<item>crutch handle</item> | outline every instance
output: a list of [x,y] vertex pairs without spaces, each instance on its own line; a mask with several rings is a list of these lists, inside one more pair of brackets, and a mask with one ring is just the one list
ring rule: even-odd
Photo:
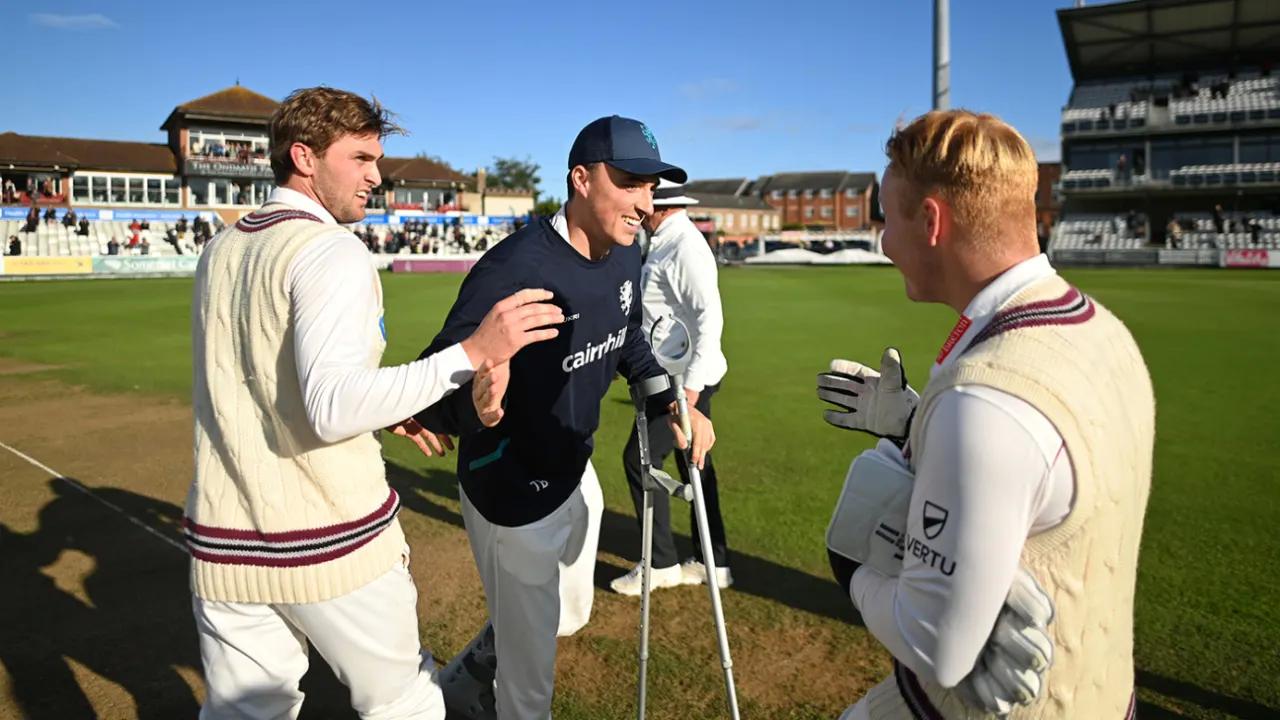
[[683,377],[679,374],[673,375],[674,391],[681,430],[685,437],[691,451],[693,441],[690,416],[687,399],[683,386]]
[[671,386],[670,378],[663,374],[640,380],[630,385],[630,392],[633,403],[638,411],[644,410],[648,398],[668,390]]
[[650,468],[650,477],[654,483],[659,486],[670,495],[687,502],[691,502],[693,498],[693,493],[691,485],[679,481],[673,478],[670,474],[660,470]]

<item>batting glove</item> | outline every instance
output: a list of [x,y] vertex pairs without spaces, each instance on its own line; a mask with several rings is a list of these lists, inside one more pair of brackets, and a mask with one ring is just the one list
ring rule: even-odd
[[908,385],[899,351],[895,348],[886,348],[882,356],[879,372],[859,363],[841,359],[831,360],[829,371],[818,375],[817,392],[819,398],[838,407],[824,411],[824,420],[837,427],[861,431],[900,442],[906,438],[911,419],[920,401],[920,395]]
[[1043,678],[1053,661],[1053,646],[1048,634],[1048,626],[1053,620],[1054,612],[1051,600],[1029,573],[1020,567],[990,637],[973,669],[955,689],[966,705],[1000,716],[1008,715],[1016,705],[1031,705],[1043,689]]

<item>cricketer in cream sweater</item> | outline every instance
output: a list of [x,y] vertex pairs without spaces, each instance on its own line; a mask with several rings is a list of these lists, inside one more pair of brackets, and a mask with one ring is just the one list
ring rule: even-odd
[[396,367],[379,368],[386,341],[380,282],[362,243],[340,224],[361,221],[369,191],[380,184],[381,137],[396,130],[380,107],[345,91],[317,88],[295,92],[280,106],[270,122],[272,166],[279,186],[264,206],[217,235],[206,248],[197,268],[192,313],[195,476],[187,499],[184,526],[190,552],[193,604],[209,692],[200,717],[295,717],[300,710],[308,641],[319,650],[351,691],[352,704],[362,717],[444,718],[443,703],[430,655],[421,652],[417,628],[416,589],[408,573],[408,547],[397,519],[400,499],[387,483],[376,430],[388,427],[411,438],[425,454],[443,453],[450,444],[406,419],[475,377],[473,400],[482,419],[500,412],[486,390],[489,368],[505,362],[524,344],[554,336],[555,331],[533,329],[563,319],[544,292],[531,289],[498,303],[471,337],[428,358]]
[[[1019,572],[1029,574],[1052,602],[1052,665],[1040,668],[1028,691],[997,713],[1019,718],[1122,718],[1133,714],[1132,618],[1138,547],[1150,484],[1155,408],[1149,376],[1132,336],[1106,309],[1065,282],[1038,253],[1034,221],[1037,163],[1018,133],[992,116],[955,111],[928,113],[892,136],[881,197],[886,219],[883,247],[905,278],[910,299],[949,304],[961,317],[940,352],[922,397],[915,397],[895,368],[896,354],[886,353],[883,375],[870,371],[846,386],[866,396],[837,404],[869,410],[862,418],[837,424],[907,441],[900,457],[913,481],[903,532],[901,569],[891,574],[865,563],[843,579],[868,628],[895,657],[895,671],[842,718],[985,718],[993,708],[976,708],[968,679],[975,674],[1001,675],[990,654],[1005,597]],[[1005,675],[1030,676],[1035,668],[1023,667]]]

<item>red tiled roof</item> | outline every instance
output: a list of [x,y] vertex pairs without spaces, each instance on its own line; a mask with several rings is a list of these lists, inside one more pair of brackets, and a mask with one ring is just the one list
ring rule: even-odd
[[173,120],[180,116],[197,115],[240,120],[263,121],[268,120],[279,104],[276,100],[241,86],[236,85],[178,105],[171,113],[160,128],[167,129]]
[[36,136],[6,132],[0,134],[0,163],[32,166],[58,166],[69,169],[88,169],[167,173],[176,173],[177,163],[171,150],[166,144]]
[[475,179],[442,163],[422,157],[403,158],[391,157],[384,157],[378,163],[380,172],[386,181],[425,182],[442,182],[446,183],[459,182],[464,183],[468,189],[474,189]]

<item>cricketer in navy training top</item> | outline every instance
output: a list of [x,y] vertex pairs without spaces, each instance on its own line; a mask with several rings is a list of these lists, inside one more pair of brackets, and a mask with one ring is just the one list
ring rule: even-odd
[[[458,466],[464,522],[486,593],[490,622],[441,675],[450,717],[550,718],[557,636],[571,635],[586,624],[592,606],[593,574],[603,500],[590,458],[602,400],[616,372],[633,382],[665,373],[644,338],[639,297],[641,258],[634,238],[644,218],[653,213],[653,192],[660,178],[684,182],[686,172],[662,161],[652,132],[640,121],[610,115],[586,125],[569,151],[568,202],[553,219],[538,219],[492,248],[470,271],[440,333],[423,353],[426,357],[470,334],[496,300],[522,288],[546,288],[566,317],[556,338],[526,347],[506,363],[482,370],[470,392],[459,390],[416,416],[428,430],[460,436]],[[695,410],[692,419],[692,456],[698,466],[715,440],[710,420]],[[673,395],[655,398],[659,411],[674,412]],[[671,426],[681,449],[689,445],[673,420]]]

